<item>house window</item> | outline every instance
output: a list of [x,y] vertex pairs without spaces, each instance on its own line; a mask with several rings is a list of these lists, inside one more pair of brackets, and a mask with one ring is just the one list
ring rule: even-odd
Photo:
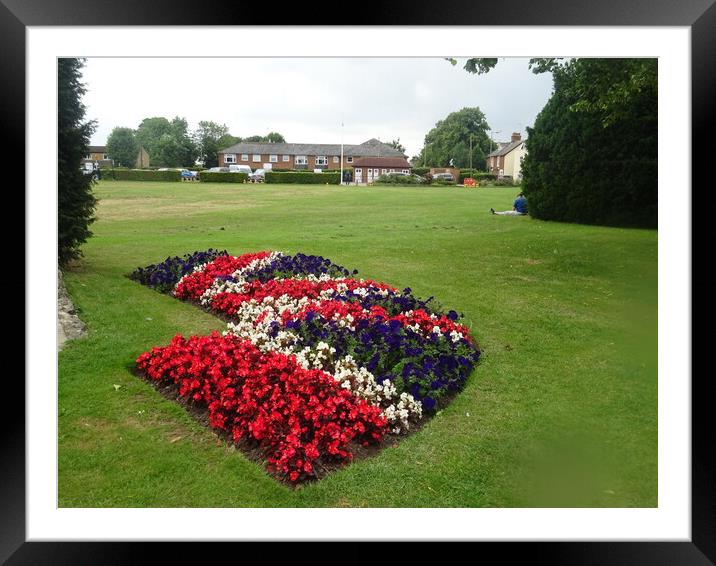
[[352,163],[353,162],[353,158],[352,156],[348,156],[346,160],[348,163]]
[[327,160],[326,156],[316,156],[315,160],[315,164],[318,165],[327,165]]
[[91,154],[87,154],[89,155],[86,155],[84,159],[89,160],[91,160]]
[[269,158],[269,162],[274,163],[276,163],[278,160],[278,156],[276,155],[270,155]]
[[[385,174],[387,173],[387,169],[381,169],[381,174]],[[377,173],[377,170],[376,171]]]
[[285,162],[289,162],[290,160],[290,156],[288,155],[283,155],[282,157],[282,161]]
[[333,160],[334,165],[335,163],[339,163],[339,157],[334,155]]
[[108,158],[108,154],[104,153],[102,158],[103,160],[107,160]]
[[362,173],[362,169],[360,168],[356,168],[355,171],[357,174],[361,174]]
[[252,158],[253,162],[260,162],[261,160],[261,155],[259,154],[253,154]]
[[402,172],[405,174],[410,174],[410,170],[408,169],[402,169]]
[[225,154],[224,157],[224,163],[236,163],[236,158],[235,154]]
[[298,165],[307,165],[307,157],[304,155],[297,155],[295,158],[295,164]]
[[241,159],[243,161],[248,161],[249,159],[249,158],[248,154],[242,154]]

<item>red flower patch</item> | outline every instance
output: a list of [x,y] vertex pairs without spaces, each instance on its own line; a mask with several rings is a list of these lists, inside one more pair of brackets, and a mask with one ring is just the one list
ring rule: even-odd
[[387,421],[378,408],[342,389],[332,376],[321,371],[304,369],[291,357],[275,352],[262,353],[253,345],[232,335],[222,336],[215,332],[208,336],[184,338],[177,334],[168,346],[155,348],[139,356],[136,367],[154,381],[168,381],[178,386],[180,396],[206,406],[211,427],[230,433],[235,441],[245,439],[261,447],[270,468],[293,483],[315,477],[314,465],[318,461],[346,461],[353,458],[348,444],[356,442],[366,445],[380,442],[388,429]]

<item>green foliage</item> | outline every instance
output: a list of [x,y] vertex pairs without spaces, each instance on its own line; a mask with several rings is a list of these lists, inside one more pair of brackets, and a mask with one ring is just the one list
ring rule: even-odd
[[102,170],[102,178],[120,181],[159,181],[170,182],[181,181],[181,172],[175,170],[165,171],[115,168],[113,169],[106,169]]
[[201,171],[199,174],[199,180],[203,182],[222,183],[242,183],[246,182],[248,178],[248,174],[239,172],[215,172]]
[[461,168],[470,166],[471,157],[470,148],[472,144],[472,167],[484,168],[486,164],[485,156],[490,152],[490,140],[487,132],[489,128],[483,113],[478,107],[474,108],[465,108],[450,114],[443,120],[437,122],[435,126],[425,137],[425,145],[416,159],[418,163],[425,166],[442,167],[450,166],[451,159],[455,167]]
[[244,142],[251,143],[285,143],[285,137],[279,133],[275,132],[271,132],[265,136],[257,135],[250,136],[239,140]]
[[400,143],[400,139],[399,137],[396,139],[391,141],[388,145],[404,154],[405,154],[406,150],[406,148]]
[[417,185],[422,184],[420,180],[413,176],[385,175],[380,175],[374,182],[374,184],[385,185]]
[[463,183],[465,178],[472,178],[478,181],[482,179],[496,179],[495,175],[476,169],[472,169],[466,168],[460,170],[457,178],[457,182],[461,184]]
[[442,179],[432,179],[430,182],[431,185],[436,186],[454,186],[458,183],[455,181],[450,181]]
[[271,132],[265,136],[265,141],[268,143],[286,143],[284,136],[279,133],[275,132]]
[[241,137],[234,136],[230,134],[227,134],[220,137],[217,141],[217,147],[221,150],[225,149],[242,141]]
[[[468,58],[463,68],[468,72],[475,74],[483,74],[488,72],[497,65],[498,59],[496,58]],[[447,58],[454,67],[457,63],[457,60],[453,58]]]
[[218,166],[218,151],[226,146],[219,144],[229,134],[227,125],[222,124],[218,124],[212,121],[199,121],[199,127],[193,132],[193,139],[198,151],[198,159],[204,163],[204,167],[209,168]]
[[140,148],[135,136],[135,132],[131,128],[121,127],[114,127],[107,140],[107,151],[109,158],[114,160],[115,164],[119,165],[130,166],[134,165]]
[[339,184],[340,178],[340,174],[338,171],[334,172],[324,172],[320,173],[306,172],[287,172],[267,171],[265,175],[265,183],[296,184]]
[[554,69],[555,90],[552,97],[536,119],[534,128],[528,128],[527,153],[523,163],[523,191],[529,202],[530,214],[537,218],[582,223],[627,226],[657,227],[657,110],[656,59],[575,59]]
[[93,193],[93,181],[91,175],[85,175],[81,169],[82,158],[88,153],[89,140],[96,127],[95,121],[84,122],[86,108],[80,99],[87,90],[81,80],[81,71],[84,65],[84,59],[66,58],[58,58],[58,216],[58,260],[61,265],[82,256],[80,247],[92,234],[88,226],[95,221],[94,213],[97,201]]
[[[657,227],[657,89],[658,69],[657,59],[634,58],[630,59],[594,58],[580,59],[538,58],[529,60],[529,66],[535,74],[551,72],[554,79],[554,93],[537,118],[534,128],[528,128],[527,155],[523,163],[523,190],[530,202],[530,213],[537,218],[575,222],[611,225]],[[486,72],[495,66],[496,60],[473,58],[464,67],[469,72],[479,74]]]
[[152,165],[168,167],[186,167],[194,165],[197,153],[194,142],[188,132],[188,125],[186,119],[177,116],[170,121],[163,117],[145,118],[138,127],[135,136],[137,140],[149,153]]
[[412,171],[415,174],[420,176],[424,176],[430,172],[430,167],[414,167]]

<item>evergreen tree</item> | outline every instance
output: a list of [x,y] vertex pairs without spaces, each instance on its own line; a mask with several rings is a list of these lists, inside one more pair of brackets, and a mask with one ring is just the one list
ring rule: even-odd
[[87,90],[81,80],[81,71],[84,65],[84,59],[68,58],[59,58],[58,63],[58,260],[61,266],[81,256],[80,246],[93,234],[88,227],[95,220],[94,213],[97,201],[92,192],[93,177],[82,172],[82,160],[88,152],[89,141],[96,127],[95,121],[84,121],[86,108],[80,99]]

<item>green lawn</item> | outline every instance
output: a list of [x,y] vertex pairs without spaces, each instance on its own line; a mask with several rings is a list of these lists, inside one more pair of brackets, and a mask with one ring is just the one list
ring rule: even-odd
[[[493,217],[488,208],[509,209],[519,188],[414,188],[153,183],[104,181],[98,187],[98,219],[84,248],[85,259],[66,274],[66,285],[89,329],[89,337],[66,344],[59,356],[59,507],[544,507],[548,506],[657,507],[657,232],[541,222],[527,217]],[[371,278],[410,288],[420,297],[435,296],[444,306],[462,312],[484,352],[480,363],[457,399],[416,434],[314,484],[295,490],[280,484],[191,418],[186,411],[131,374],[134,359],[149,347],[166,344],[174,334],[208,333],[225,325],[204,311],[142,286],[125,277],[133,268],[211,246],[234,254],[268,249],[321,255]]]

